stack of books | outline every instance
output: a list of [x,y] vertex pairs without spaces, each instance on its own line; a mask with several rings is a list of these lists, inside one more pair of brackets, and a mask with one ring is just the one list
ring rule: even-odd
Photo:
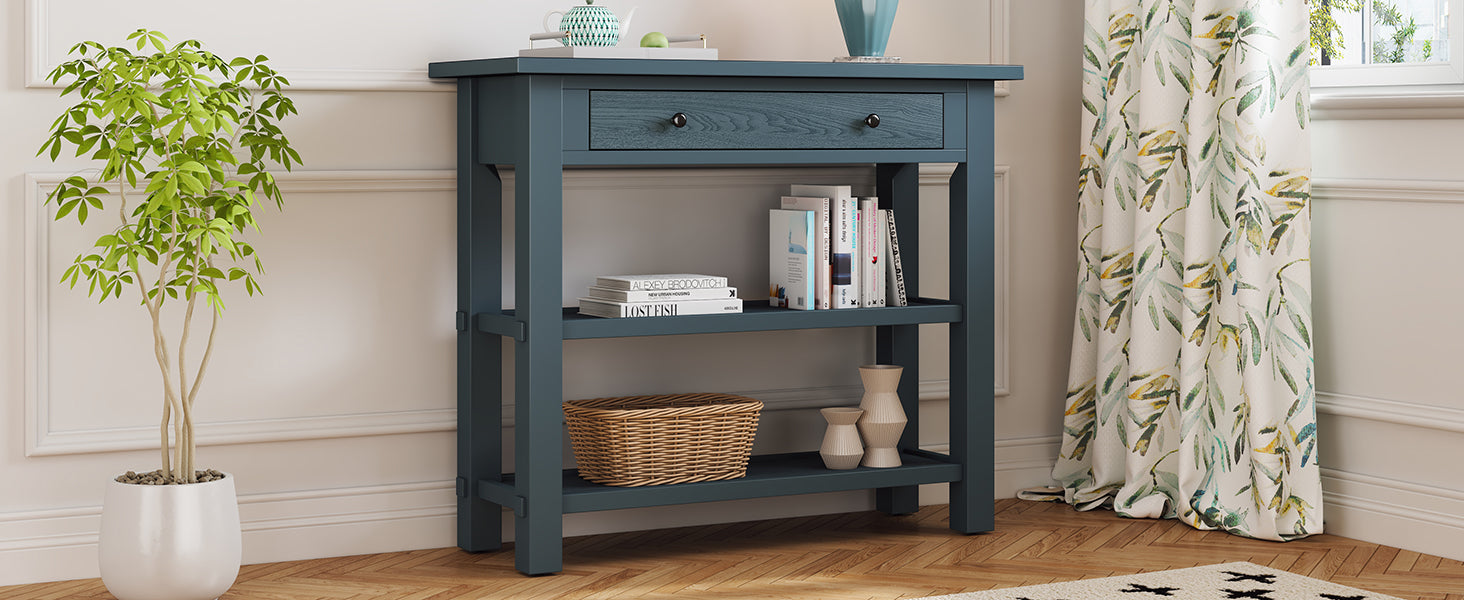
[[804,310],[894,306],[908,306],[893,210],[878,208],[878,199],[873,197],[854,197],[851,186],[811,185],[792,185],[790,195],[781,197],[780,208],[770,210],[770,274],[769,297],[772,306]]
[[734,287],[729,287],[727,277],[695,274],[650,274],[646,275],[613,275],[597,277],[594,285],[588,288],[587,297],[579,298],[579,313],[588,316],[613,318],[743,313],[743,303]]

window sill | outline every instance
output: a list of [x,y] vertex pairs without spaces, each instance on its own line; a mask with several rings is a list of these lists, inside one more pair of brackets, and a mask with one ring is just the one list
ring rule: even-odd
[[1447,119],[1464,118],[1464,84],[1416,86],[1332,87],[1324,88],[1313,87],[1310,100],[1311,116],[1316,120],[1365,119]]

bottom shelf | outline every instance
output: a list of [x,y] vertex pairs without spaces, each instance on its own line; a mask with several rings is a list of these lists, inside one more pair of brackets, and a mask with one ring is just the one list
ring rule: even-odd
[[[571,513],[777,496],[879,488],[960,481],[962,468],[946,455],[919,450],[903,450],[901,454],[903,466],[879,469],[863,467],[838,471],[825,468],[817,452],[752,456],[746,477],[733,480],[640,487],[619,487],[594,484],[579,478],[575,469],[564,469],[563,490],[563,512]],[[479,496],[493,502],[512,497],[514,476],[508,473],[502,482],[479,481]]]

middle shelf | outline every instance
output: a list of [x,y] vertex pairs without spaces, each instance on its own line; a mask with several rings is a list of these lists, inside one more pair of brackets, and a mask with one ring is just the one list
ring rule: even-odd
[[[919,298],[911,301],[910,306],[821,310],[793,310],[768,306],[768,301],[745,301],[743,313],[629,318],[602,318],[580,315],[577,308],[563,308],[563,339],[585,339],[690,334],[898,325],[961,322],[962,307],[944,300]],[[519,339],[523,339],[523,327],[512,309],[496,314],[482,312],[475,317],[477,331]]]

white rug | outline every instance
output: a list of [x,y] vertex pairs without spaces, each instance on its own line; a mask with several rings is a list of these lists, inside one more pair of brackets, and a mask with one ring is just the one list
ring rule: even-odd
[[1163,598],[1180,600],[1400,600],[1395,597],[1369,592],[1245,562],[1229,563],[1149,573],[992,590],[926,598],[921,600],[1154,600]]

